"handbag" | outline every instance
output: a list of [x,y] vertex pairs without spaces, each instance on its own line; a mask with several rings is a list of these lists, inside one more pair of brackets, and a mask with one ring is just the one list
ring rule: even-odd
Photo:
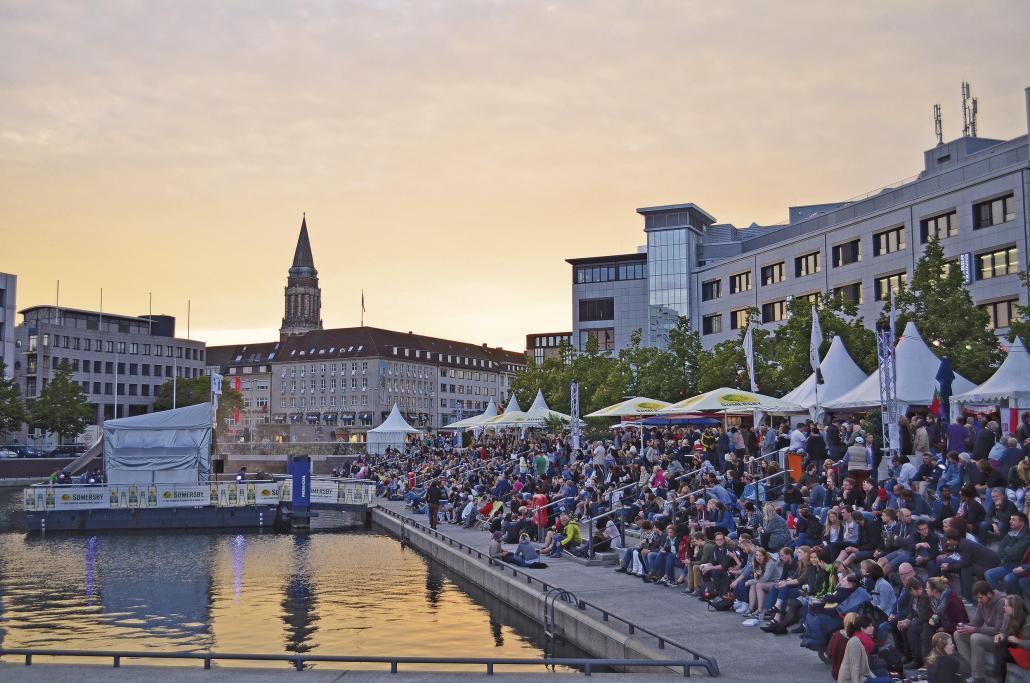
[[836,610],[841,617],[850,612],[855,612],[864,604],[871,601],[871,596],[865,589],[860,587],[853,592],[846,598],[837,605]]
[[1030,650],[1027,650],[1021,647],[1009,647],[1008,651],[1014,662],[1022,669],[1030,669]]

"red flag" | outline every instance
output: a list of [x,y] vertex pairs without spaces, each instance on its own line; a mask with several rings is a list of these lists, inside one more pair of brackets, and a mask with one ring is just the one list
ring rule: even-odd
[[929,407],[930,413],[935,416],[940,416],[941,412],[941,397],[939,389],[935,388],[933,398],[930,406]]

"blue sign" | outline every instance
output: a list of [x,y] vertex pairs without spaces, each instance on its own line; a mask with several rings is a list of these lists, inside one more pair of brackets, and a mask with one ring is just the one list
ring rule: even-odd
[[290,463],[290,472],[292,476],[292,484],[291,488],[292,500],[292,504],[294,508],[305,508],[310,507],[311,489],[311,464],[309,456],[293,456]]

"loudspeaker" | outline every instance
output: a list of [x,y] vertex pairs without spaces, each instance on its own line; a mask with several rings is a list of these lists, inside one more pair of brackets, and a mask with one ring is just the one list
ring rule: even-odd
[[212,459],[212,470],[214,474],[223,474],[224,472],[225,460],[220,458],[218,459]]

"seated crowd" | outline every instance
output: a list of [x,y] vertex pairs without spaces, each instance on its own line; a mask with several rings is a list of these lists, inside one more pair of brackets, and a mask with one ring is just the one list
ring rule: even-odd
[[835,419],[824,427],[810,422],[793,427],[656,429],[645,435],[642,449],[637,432],[615,430],[610,441],[573,450],[567,437],[529,437],[487,434],[470,449],[453,449],[440,442],[354,463],[350,475],[377,479],[380,495],[404,500],[416,511],[426,511],[433,527],[441,520],[489,531],[491,557],[522,566],[539,566],[540,559],[617,550],[617,572],[701,598],[715,611],[736,611],[745,625],[778,635],[800,634],[802,646],[819,652],[840,681],[904,679],[906,669],[926,669],[927,681],[1030,681],[1030,535],[1026,489],[1030,479],[1030,412],[1012,434],[1002,434],[997,423],[961,418],[945,426],[933,416],[901,419],[899,455],[882,464],[876,438],[857,424]]

